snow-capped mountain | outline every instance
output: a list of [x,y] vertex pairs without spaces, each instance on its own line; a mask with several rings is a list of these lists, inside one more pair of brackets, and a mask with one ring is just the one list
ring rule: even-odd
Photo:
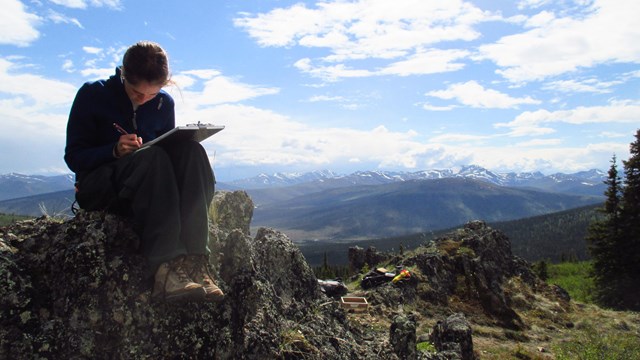
[[46,193],[73,189],[74,176],[71,174],[52,176],[28,175],[16,173],[0,175],[0,200],[17,198]]
[[549,191],[567,192],[571,193],[595,195],[602,195],[604,188],[603,182],[606,178],[606,173],[596,169],[569,174],[558,173],[550,175],[545,175],[540,172],[506,173],[497,173],[476,165],[471,165],[452,169],[439,169],[423,170],[415,172],[361,171],[346,175],[340,175],[328,170],[305,173],[278,173],[271,175],[264,174],[251,178],[234,181],[228,184],[245,189],[259,189],[288,186],[316,182],[332,187],[363,185],[373,185],[414,180],[422,180],[452,178],[461,178],[479,180],[502,186],[523,187],[531,187]]
[[263,173],[251,178],[237,180],[227,183],[236,187],[247,189],[252,189],[285,186],[315,181],[321,181],[338,177],[339,175],[329,170],[320,170],[304,173],[286,173],[280,172],[270,175]]

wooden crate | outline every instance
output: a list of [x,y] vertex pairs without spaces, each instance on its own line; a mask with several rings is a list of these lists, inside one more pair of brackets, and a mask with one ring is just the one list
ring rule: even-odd
[[365,297],[341,297],[341,307],[347,310],[351,310],[355,312],[359,312],[366,311],[368,307],[368,303]]

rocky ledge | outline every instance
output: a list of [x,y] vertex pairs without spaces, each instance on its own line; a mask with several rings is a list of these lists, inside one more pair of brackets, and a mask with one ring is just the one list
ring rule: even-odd
[[510,327],[522,326],[517,314],[510,308],[510,297],[501,289],[504,280],[517,276],[532,284],[537,281],[526,264],[511,255],[508,240],[479,222],[470,224],[451,239],[442,239],[405,259],[392,260],[413,267],[415,275],[406,286],[383,285],[365,293],[371,305],[368,315],[387,317],[386,329],[376,329],[345,311],[340,304],[320,291],[316,277],[299,250],[285,235],[272,229],[260,228],[253,238],[249,233],[253,204],[247,194],[240,192],[216,192],[211,214],[210,241],[212,267],[226,296],[221,303],[193,303],[173,304],[151,301],[151,282],[144,274],[144,259],[136,255],[137,237],[127,219],[101,212],[80,212],[72,219],[62,221],[45,217],[13,224],[0,230],[0,358],[29,359],[90,358],[94,359],[135,358],[284,359],[474,359],[470,327],[461,313],[441,318],[431,332],[429,340],[437,351],[428,353],[416,352],[416,315],[397,306],[402,303],[420,306],[428,302],[446,306],[451,296],[459,293],[477,300],[488,315]]

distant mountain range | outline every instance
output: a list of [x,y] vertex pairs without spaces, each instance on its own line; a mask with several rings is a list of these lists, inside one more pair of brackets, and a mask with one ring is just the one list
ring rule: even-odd
[[[474,165],[453,169],[406,172],[365,171],[342,175],[329,171],[318,171],[300,174],[262,174],[256,177],[217,184],[219,190],[243,189],[249,193],[255,204],[253,227],[266,226],[280,229],[297,241],[320,239],[350,239],[391,236],[442,229],[459,225],[469,220],[502,221],[530,217],[601,202],[603,198],[605,174],[598,170],[567,174],[544,175],[540,172],[522,173],[496,173]],[[49,214],[70,214],[70,207],[73,200],[73,175],[65,175],[49,177],[10,174],[0,176],[0,213],[40,216],[45,209]]]
[[323,189],[359,185],[376,185],[414,180],[427,180],[453,178],[460,178],[480,180],[501,186],[514,187],[530,187],[548,191],[567,193],[593,195],[602,195],[605,189],[603,182],[606,178],[606,173],[596,169],[568,174],[560,173],[545,175],[540,172],[504,173],[496,173],[476,165],[471,165],[458,168],[437,170],[425,170],[414,172],[368,171],[361,171],[346,175],[341,175],[328,170],[310,172],[306,173],[276,173],[271,175],[261,174],[255,177],[228,182],[226,184],[235,188],[251,190],[279,187],[286,187],[304,184],[314,184]]

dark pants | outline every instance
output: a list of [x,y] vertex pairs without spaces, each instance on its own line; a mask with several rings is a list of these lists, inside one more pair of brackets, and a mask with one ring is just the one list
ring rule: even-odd
[[150,272],[154,272],[159,264],[184,254],[209,254],[208,243],[208,210],[214,194],[215,179],[205,151],[198,142],[184,142],[169,145],[165,147],[151,146],[104,165],[83,176],[79,180],[77,198],[80,207],[86,210],[106,209],[112,211],[128,213],[132,215],[141,239],[141,253],[148,258]]

